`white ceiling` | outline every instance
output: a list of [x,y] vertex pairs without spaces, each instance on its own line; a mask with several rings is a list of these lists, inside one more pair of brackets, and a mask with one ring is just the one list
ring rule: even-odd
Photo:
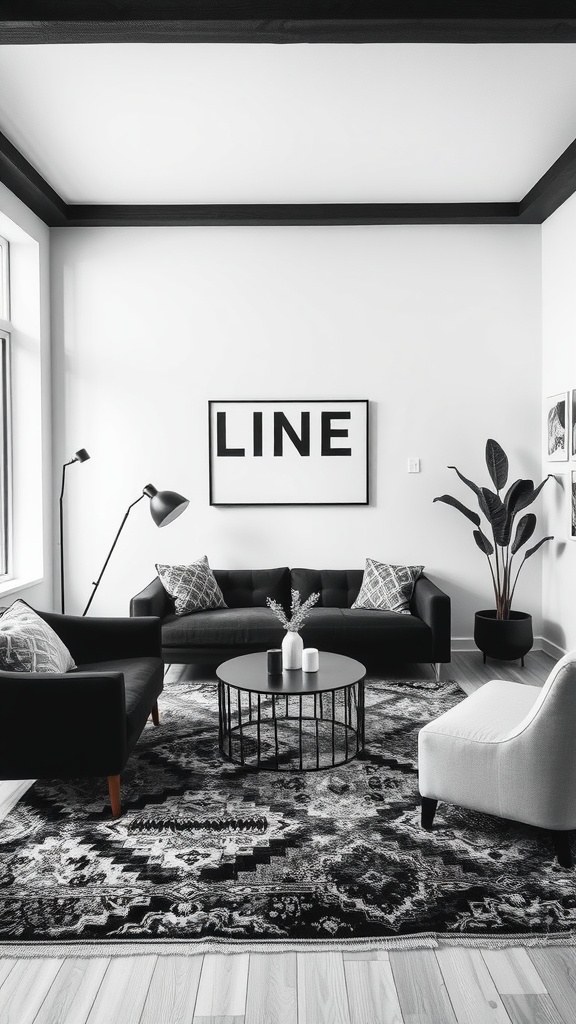
[[576,137],[576,44],[488,45],[413,44],[317,45],[104,44],[0,46],[0,129],[68,203],[114,203],[465,202],[518,201]]

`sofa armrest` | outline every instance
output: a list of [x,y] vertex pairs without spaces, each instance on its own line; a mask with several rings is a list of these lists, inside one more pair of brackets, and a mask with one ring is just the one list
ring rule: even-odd
[[74,616],[48,612],[38,612],[41,616],[55,631],[69,650],[77,664],[137,657],[152,657],[161,658],[161,634],[160,619],[151,616],[137,618],[123,617],[92,617]]
[[7,779],[120,774],[127,760],[127,739],[124,678],[122,672],[47,674],[12,672],[0,672],[0,778]]
[[450,598],[427,577],[423,575],[416,581],[410,605],[410,612],[424,621],[431,629],[433,636],[433,654],[432,661],[438,663],[446,663],[451,661],[451,605]]
[[157,576],[149,585],[131,599],[130,604],[130,616],[148,616],[153,615],[163,619],[172,609],[169,597],[159,578]]

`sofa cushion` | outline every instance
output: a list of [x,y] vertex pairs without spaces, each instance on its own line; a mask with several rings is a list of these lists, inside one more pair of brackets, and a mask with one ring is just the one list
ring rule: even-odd
[[214,575],[223,594],[226,604],[229,608],[250,607],[266,607],[266,600],[268,596],[286,606],[290,601],[290,571],[288,567],[277,567],[279,568],[260,569],[215,570]]
[[213,612],[199,612],[192,615],[181,617],[169,615],[162,622],[162,643],[164,649],[188,647],[217,647],[224,648],[255,644],[263,649],[279,647],[284,637],[284,630],[271,610],[267,608],[254,607],[250,608],[228,608]]
[[70,652],[52,627],[23,600],[17,599],[8,607],[3,610],[0,619],[0,666],[3,670],[40,673],[61,673],[73,670],[76,666]]
[[430,628],[415,615],[399,616],[395,613],[374,611],[330,608],[312,608],[301,633],[305,645],[336,653],[349,653],[360,660],[376,653],[382,658],[388,660],[429,660],[433,637]]
[[161,659],[150,657],[134,657],[136,658],[118,659],[78,665],[78,671],[94,673],[121,672],[124,678],[126,713],[126,728],[128,753],[132,749],[141,733],[152,708],[163,688],[164,664]]
[[343,626],[344,622],[341,609],[333,607],[329,608],[321,608],[313,607],[308,614],[304,625],[300,631],[305,647],[315,647],[321,650],[338,652],[342,645],[344,639],[343,634]]
[[222,593],[209,565],[207,555],[188,565],[173,565],[157,564],[156,568],[161,582],[167,593],[174,599],[175,605],[174,609],[176,616],[211,609],[219,609],[226,606]]
[[303,568],[293,568],[291,572],[291,587],[299,592],[303,602],[314,592],[321,594],[316,608],[350,608],[357,596],[362,582],[363,570],[359,569],[347,570],[322,570]]
[[380,659],[390,661],[432,661],[433,635],[429,626],[414,614],[400,615],[394,612],[357,609],[342,609],[343,624],[342,631],[343,642],[349,646],[353,643],[356,649],[364,649],[368,652],[377,653]]
[[360,593],[351,607],[372,610],[383,610],[403,614],[410,614],[409,606],[413,591],[415,582],[422,573],[424,566],[391,565],[379,562],[367,557]]

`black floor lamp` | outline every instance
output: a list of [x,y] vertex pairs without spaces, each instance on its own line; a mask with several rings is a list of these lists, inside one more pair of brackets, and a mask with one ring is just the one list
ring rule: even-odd
[[60,579],[61,601],[61,612],[65,613],[65,592],[64,569],[64,526],[63,503],[65,484],[65,473],[67,467],[75,462],[81,463],[87,461],[90,457],[86,449],[82,448],[75,453],[71,460],[64,464],[62,470],[62,482],[59,503],[59,529],[60,551]]
[[147,484],[144,488],[142,494],[128,507],[97,580],[93,584],[93,590],[82,615],[86,615],[89,609],[120,535],[132,508],[145,497],[150,498],[150,510],[153,520],[159,528],[167,525],[178,517],[188,506],[189,500],[176,492],[167,490],[159,491],[151,484]]

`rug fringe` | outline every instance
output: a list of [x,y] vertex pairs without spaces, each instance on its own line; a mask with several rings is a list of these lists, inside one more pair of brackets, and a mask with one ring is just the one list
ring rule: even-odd
[[190,956],[214,953],[230,955],[242,953],[279,953],[396,951],[440,948],[444,946],[498,949],[514,946],[531,947],[576,946],[576,932],[561,933],[521,934],[494,937],[475,935],[447,935],[439,933],[423,933],[396,937],[338,940],[269,940],[255,941],[220,939],[169,939],[165,940],[143,939],[135,941],[81,940],[69,942],[49,941],[12,942],[0,939],[0,959],[5,957],[27,959],[54,957],[88,958],[93,957],[129,957],[151,955],[172,955]]

